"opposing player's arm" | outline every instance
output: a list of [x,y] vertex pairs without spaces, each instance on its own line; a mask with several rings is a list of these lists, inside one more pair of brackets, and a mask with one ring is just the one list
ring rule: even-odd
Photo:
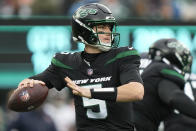
[[158,93],[162,101],[170,106],[171,106],[179,111],[183,114],[184,114],[193,118],[196,118],[196,103],[193,101],[186,95],[184,93],[180,88],[178,85],[173,82],[169,80],[165,79],[160,82],[158,88]]

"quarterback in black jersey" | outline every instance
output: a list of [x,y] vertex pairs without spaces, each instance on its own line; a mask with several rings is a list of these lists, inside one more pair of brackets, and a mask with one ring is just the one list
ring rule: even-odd
[[160,122],[165,120],[173,113],[174,109],[176,109],[183,114],[191,117],[196,119],[196,103],[194,102],[185,95],[183,91],[184,85],[185,84],[184,75],[185,72],[190,72],[192,61],[192,57],[189,50],[183,46],[180,42],[175,39],[160,39],[151,46],[149,50],[149,55],[150,61],[146,62],[148,65],[144,70],[141,75],[144,83],[144,88],[145,92],[144,97],[142,101],[134,102],[133,106],[134,110],[134,120],[137,131],[157,131],[159,126]]
[[51,65],[42,73],[24,80],[19,85],[19,87],[26,87],[28,83],[32,86],[36,83],[46,84],[49,89],[54,87],[58,90],[60,90],[66,86],[70,88],[73,92],[76,111],[76,125],[78,131],[133,131],[134,127],[131,121],[131,114],[132,104],[129,102],[140,100],[143,98],[144,91],[141,78],[139,73],[140,57],[135,49],[131,47],[125,47],[117,48],[119,40],[119,35],[116,31],[116,22],[110,10],[104,5],[94,3],[80,7],[74,14],[72,18],[72,31],[74,40],[85,44],[85,48],[83,52],[69,53],[58,53],[52,58]]

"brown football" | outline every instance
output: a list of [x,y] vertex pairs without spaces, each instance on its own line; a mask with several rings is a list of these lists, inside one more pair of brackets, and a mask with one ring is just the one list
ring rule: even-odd
[[48,94],[48,90],[49,90],[47,87],[40,84],[34,84],[34,87],[30,87],[20,88],[15,89],[11,95],[10,96],[8,100],[8,101],[7,105],[9,109],[18,112],[27,112],[35,109],[41,105],[45,100]]

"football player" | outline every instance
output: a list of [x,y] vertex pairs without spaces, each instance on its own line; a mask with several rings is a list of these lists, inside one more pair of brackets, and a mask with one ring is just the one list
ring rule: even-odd
[[111,12],[106,6],[96,3],[95,3],[82,6],[75,12],[72,18],[72,25],[73,39],[82,43],[85,44],[85,49],[81,52],[70,53],[66,52],[62,53],[58,53],[52,58],[51,65],[42,73],[28,78],[22,81],[19,85],[19,87],[27,87],[28,83],[32,88],[34,83],[40,83],[50,88],[54,87],[59,90],[67,86],[71,89],[74,95],[74,99],[76,111],[76,125],[78,131],[133,131],[134,127],[131,121],[131,110],[132,106],[131,102],[143,99],[144,91],[142,81],[139,73],[140,57],[135,49],[131,47],[126,47],[116,48],[118,45],[120,34],[116,32],[116,21]]
[[[196,119],[194,119],[192,118],[178,113],[180,112],[176,111],[170,116],[171,117],[164,122],[165,126],[164,130],[167,131],[175,131],[173,130],[180,131],[195,131],[196,129]],[[185,89],[184,90],[187,95],[194,101],[196,100],[196,76],[195,74],[191,74],[187,81],[185,85]]]
[[146,64],[148,65],[144,70],[141,75],[144,82],[144,87],[145,92],[144,97],[142,101],[134,102],[133,106],[134,110],[134,120],[136,127],[137,131],[157,131],[159,126],[160,122],[165,120],[172,114],[174,109],[176,109],[182,113],[188,116],[192,117],[196,119],[196,104],[188,97],[184,94],[183,90],[185,83],[184,76],[185,72],[190,72],[192,63],[192,57],[190,51],[186,48],[180,42],[175,39],[160,39],[153,44],[150,48],[148,53],[151,60],[147,60]]

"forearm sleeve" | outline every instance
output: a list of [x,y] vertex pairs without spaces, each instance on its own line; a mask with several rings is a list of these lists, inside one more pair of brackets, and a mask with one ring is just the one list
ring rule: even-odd
[[196,103],[193,101],[187,96],[184,93],[176,84],[171,81],[167,80],[162,80],[159,84],[158,89],[158,93],[159,95],[161,100],[165,103],[184,114],[193,118],[196,118]]

